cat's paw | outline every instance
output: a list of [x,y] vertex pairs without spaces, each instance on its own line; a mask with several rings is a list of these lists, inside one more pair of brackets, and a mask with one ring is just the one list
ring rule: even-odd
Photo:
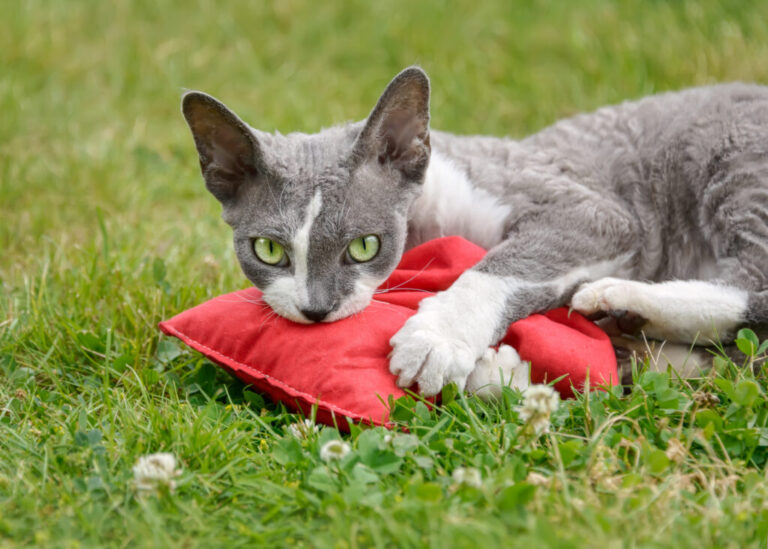
[[524,390],[529,385],[529,363],[521,359],[515,349],[510,346],[502,344],[498,349],[488,348],[477,362],[475,368],[467,378],[466,390],[486,400],[498,397],[501,393],[501,388],[505,386]]
[[440,392],[445,385],[455,381],[460,390],[464,389],[467,378],[475,366],[476,354],[454,331],[439,314],[420,312],[409,319],[390,341],[393,349],[390,355],[390,372],[398,377],[397,384],[401,387],[408,387],[417,382],[422,395],[432,396]]
[[390,341],[393,349],[390,355],[390,371],[398,377],[398,385],[406,388],[417,382],[422,394],[429,396],[437,394],[445,385],[454,382],[463,390],[468,376],[475,367],[476,362],[492,342],[497,329],[503,321],[506,300],[509,290],[508,283],[502,278],[470,270],[466,272],[447,290],[422,300],[417,314],[411,317]]
[[643,315],[641,311],[636,310],[641,301],[640,290],[643,283],[629,280],[608,277],[592,282],[583,284],[571,298],[571,308],[583,314],[590,315],[597,312],[630,311]]

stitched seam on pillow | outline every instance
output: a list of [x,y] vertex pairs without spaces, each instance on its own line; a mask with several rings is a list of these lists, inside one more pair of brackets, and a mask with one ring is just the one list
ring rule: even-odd
[[186,339],[207,350],[212,354],[228,360],[242,367],[250,369],[254,369],[265,379],[281,388],[287,388],[296,393],[296,396],[300,396],[312,404],[316,403],[321,404],[348,417],[369,421],[373,421],[380,426],[384,422],[372,420],[374,418],[367,418],[357,413],[345,409],[304,392],[294,388],[288,384],[273,377],[261,371],[258,367],[246,364],[215,350],[184,333],[172,326],[165,324],[165,327],[181,338]]

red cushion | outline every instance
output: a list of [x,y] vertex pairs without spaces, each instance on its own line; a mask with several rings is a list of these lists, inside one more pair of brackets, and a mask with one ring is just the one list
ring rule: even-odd
[[[317,405],[317,421],[324,423],[347,427],[339,416],[380,425],[388,423],[388,395],[398,398],[406,393],[395,384],[395,377],[388,370],[389,340],[415,311],[421,299],[448,288],[460,274],[483,258],[485,250],[459,237],[447,237],[428,242],[405,253],[398,267],[381,287],[385,292],[377,294],[374,301],[360,314],[332,323],[301,325],[274,315],[260,300],[261,292],[253,288],[219,296],[159,324],[162,331],[178,338],[256,389],[308,415],[312,405]],[[522,359],[531,361],[531,380],[537,384],[566,375],[554,385],[564,398],[572,395],[572,386],[581,389],[588,375],[592,386],[616,384],[618,378],[615,355],[608,336],[594,324],[577,313],[560,308],[542,315],[537,314],[512,324],[503,341],[517,349]]]

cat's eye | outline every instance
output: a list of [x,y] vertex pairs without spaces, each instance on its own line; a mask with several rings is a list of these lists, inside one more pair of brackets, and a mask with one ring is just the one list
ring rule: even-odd
[[273,240],[263,237],[259,237],[254,240],[253,245],[254,251],[258,259],[264,263],[269,265],[276,266],[283,263],[287,260],[283,246]]
[[349,243],[347,250],[348,254],[353,261],[360,263],[371,261],[378,253],[380,246],[380,239],[375,235],[367,235],[356,238]]

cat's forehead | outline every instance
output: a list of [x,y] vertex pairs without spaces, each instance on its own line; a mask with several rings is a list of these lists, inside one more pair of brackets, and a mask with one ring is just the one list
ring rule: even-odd
[[345,235],[366,227],[373,230],[386,225],[405,197],[403,193],[395,192],[395,187],[387,184],[383,174],[366,163],[355,162],[352,157],[355,141],[360,132],[361,124],[354,123],[324,130],[317,134],[292,134],[266,133],[253,129],[267,172],[262,184],[243,189],[242,198],[236,206],[231,206],[227,221],[251,232],[269,231],[285,239],[291,238],[307,222],[307,215],[314,200],[313,232],[335,235]]
[[348,161],[356,137],[359,132],[357,125],[352,124],[326,129],[316,134],[293,133],[285,135],[278,133],[267,133],[253,130],[260,146],[263,159],[271,172],[276,176],[291,182],[315,183],[326,178],[344,177],[348,169]]

